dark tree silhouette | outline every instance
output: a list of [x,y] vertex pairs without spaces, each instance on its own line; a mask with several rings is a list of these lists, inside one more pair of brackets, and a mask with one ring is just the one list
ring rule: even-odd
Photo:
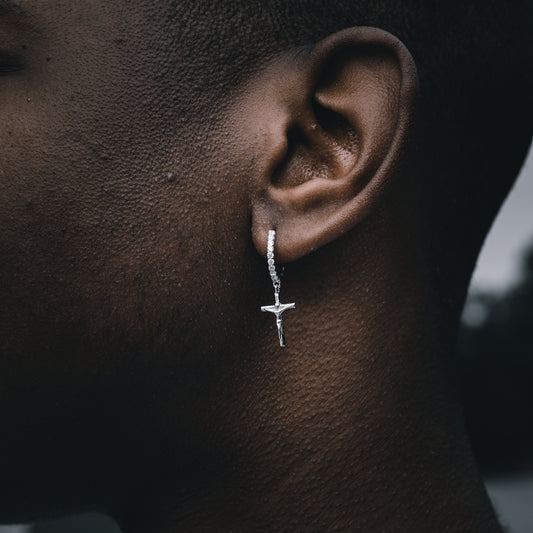
[[524,256],[520,281],[504,294],[473,293],[467,302],[465,317],[472,312],[477,322],[464,321],[459,337],[458,348],[459,384],[464,406],[466,420],[474,450],[483,473],[501,473],[533,466],[533,242]]

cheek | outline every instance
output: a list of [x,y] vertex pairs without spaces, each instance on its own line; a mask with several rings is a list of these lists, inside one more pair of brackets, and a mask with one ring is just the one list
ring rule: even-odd
[[[146,128],[132,136],[131,113],[114,113],[115,102],[108,90],[97,91],[103,99],[87,98],[79,103],[50,88],[45,91],[29,91],[12,101],[15,112],[4,107],[5,128],[1,132],[0,155],[2,162],[0,223],[1,285],[0,335],[3,352],[46,361],[48,368],[64,368],[65,361],[75,358],[80,370],[95,364],[93,352],[110,353],[124,350],[124,346],[145,346],[153,342],[167,342],[175,353],[215,342],[228,328],[228,306],[241,304],[235,298],[236,285],[246,286],[239,270],[249,242],[246,190],[224,163],[230,158],[212,154],[207,147],[218,142],[208,137],[193,145],[163,142],[157,131]],[[123,94],[122,105],[134,105],[128,95]],[[119,364],[112,354],[104,364]]]
[[[234,172],[229,138],[211,124],[193,128],[181,110],[195,106],[163,97],[169,89],[166,79],[156,88],[152,71],[132,68],[141,58],[118,48],[111,36],[102,35],[80,40],[78,48],[67,46],[58,36],[58,46],[46,45],[38,64],[0,88],[0,178],[0,351],[0,391],[23,368],[51,386],[59,381],[85,387],[88,375],[120,373],[120,367],[130,363],[133,354],[143,352],[144,364],[153,364],[148,354],[164,351],[170,356],[160,362],[168,368],[179,358],[215,347],[240,334],[238,322],[243,316],[232,311],[251,299],[245,258],[251,253],[246,174]],[[214,154],[212,148],[225,142],[226,153]]]

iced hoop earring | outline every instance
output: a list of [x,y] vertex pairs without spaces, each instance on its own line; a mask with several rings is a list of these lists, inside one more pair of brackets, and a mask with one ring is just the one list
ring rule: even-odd
[[262,306],[261,309],[264,312],[272,312],[276,317],[276,323],[280,345],[280,347],[285,347],[285,339],[282,313],[286,310],[295,308],[295,303],[285,304],[280,304],[280,289],[281,283],[276,271],[274,259],[274,247],[276,232],[275,230],[270,230],[268,234],[267,249],[267,260],[269,273],[273,283],[275,300],[275,304],[270,306]]

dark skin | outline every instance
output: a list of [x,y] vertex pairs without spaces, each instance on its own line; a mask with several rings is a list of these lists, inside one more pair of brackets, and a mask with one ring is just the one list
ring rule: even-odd
[[[417,66],[409,51],[395,37],[377,28],[348,28],[302,50],[285,50],[249,68],[223,101],[201,88],[201,58],[187,53],[189,35],[206,33],[201,22],[184,21],[179,43],[166,29],[163,9],[146,4],[117,1],[26,1],[0,15],[0,50],[13,66],[0,77],[1,264],[0,465],[4,481],[0,501],[0,522],[21,521],[95,508],[115,515],[125,532],[246,531],[420,531],[500,532],[473,461],[447,365],[454,341],[439,321],[455,324],[459,309],[443,312],[432,294],[427,228],[427,169],[419,151],[423,139],[416,126]],[[267,232],[277,229],[276,259],[287,264],[281,298],[298,306],[284,315],[288,347],[279,349],[273,317],[259,311],[274,300],[265,262]]]

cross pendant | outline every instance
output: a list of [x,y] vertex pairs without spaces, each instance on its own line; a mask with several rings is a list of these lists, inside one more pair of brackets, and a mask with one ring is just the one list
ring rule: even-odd
[[280,347],[285,347],[285,339],[283,321],[282,313],[286,310],[295,308],[295,303],[285,304],[281,304],[279,300],[279,291],[275,291],[275,305],[267,306],[262,306],[261,309],[264,312],[272,312],[276,317],[276,323],[280,345]]

